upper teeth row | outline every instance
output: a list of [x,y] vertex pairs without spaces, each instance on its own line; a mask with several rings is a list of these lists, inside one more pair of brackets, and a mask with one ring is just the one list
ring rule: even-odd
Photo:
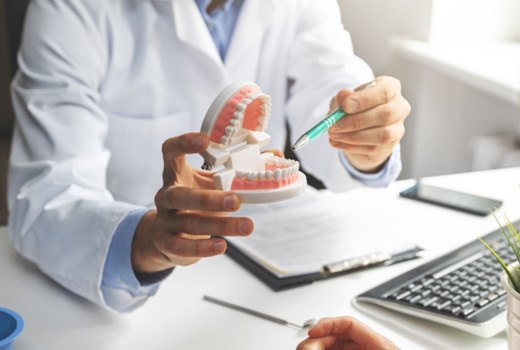
[[[248,104],[252,102],[259,94],[252,92],[247,95],[241,102],[236,105],[236,110],[230,120],[229,125],[225,129],[225,134],[221,138],[221,144],[226,146],[230,143],[232,138],[236,135],[238,131],[238,127],[241,123],[243,116],[245,110]],[[259,124],[261,125],[261,129],[264,130],[267,128],[268,121],[268,117],[271,111],[271,105],[270,98],[266,95],[263,99],[264,103],[260,107],[261,112],[258,118]]]
[[260,109],[260,115],[258,119],[261,129],[262,130],[265,130],[267,127],[271,110],[272,105],[269,97],[265,95],[262,99],[264,103],[261,104]]
[[241,178],[246,178],[251,181],[256,180],[270,179],[279,180],[284,179],[288,177],[297,173],[299,167],[297,163],[291,166],[284,168],[277,168],[273,170],[261,171],[236,171],[236,177],[240,179]]

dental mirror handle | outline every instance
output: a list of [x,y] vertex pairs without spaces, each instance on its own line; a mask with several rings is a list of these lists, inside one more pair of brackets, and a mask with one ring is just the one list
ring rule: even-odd
[[210,302],[226,307],[239,311],[276,323],[283,325],[289,325],[302,329],[306,328],[302,326],[279,318],[254,310],[237,305],[221,300],[205,295],[204,294],[203,299]]

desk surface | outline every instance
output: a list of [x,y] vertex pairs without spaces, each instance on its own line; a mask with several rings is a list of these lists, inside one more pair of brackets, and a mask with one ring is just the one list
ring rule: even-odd
[[[413,237],[426,250],[424,258],[391,266],[362,271],[282,292],[274,292],[226,256],[207,259],[190,267],[177,269],[172,276],[163,283],[157,295],[132,314],[120,315],[104,310],[70,293],[39,272],[36,267],[19,256],[9,245],[5,228],[0,228],[0,275],[2,279],[0,290],[0,305],[16,310],[25,319],[26,327],[15,343],[15,350],[46,349],[108,350],[149,348],[154,349],[207,349],[211,348],[237,350],[293,349],[306,335],[298,330],[259,319],[203,301],[202,296],[206,294],[300,323],[312,317],[343,315],[353,315],[392,340],[403,349],[505,349],[507,333],[503,332],[493,338],[483,339],[440,325],[374,307],[360,312],[350,303],[354,296],[386,280],[496,228],[496,223],[491,216],[483,218],[400,198],[397,193],[412,183],[401,180],[385,190],[359,189],[367,192],[366,202],[359,204],[359,210],[371,210],[379,204],[373,201],[374,195],[385,196],[391,201],[406,201],[399,203],[400,210],[388,225],[399,228],[405,234]],[[520,167],[502,170],[437,177],[429,179],[431,183],[505,200],[504,209],[512,219],[520,218]],[[340,195],[348,201],[349,192]]]

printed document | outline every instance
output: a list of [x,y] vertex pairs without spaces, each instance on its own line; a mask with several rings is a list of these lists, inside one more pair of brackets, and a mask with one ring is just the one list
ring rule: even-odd
[[244,253],[270,270],[279,277],[285,277],[309,273],[318,272],[326,265],[381,252],[395,254],[410,250],[416,247],[415,243],[394,229],[388,229],[386,224],[395,220],[388,221],[393,210],[389,210],[383,201],[390,200],[382,190],[351,190],[348,195],[337,196],[332,193],[310,189],[302,195],[293,199],[273,204],[244,206],[240,214],[253,218],[255,229],[250,237],[232,237],[229,241]]

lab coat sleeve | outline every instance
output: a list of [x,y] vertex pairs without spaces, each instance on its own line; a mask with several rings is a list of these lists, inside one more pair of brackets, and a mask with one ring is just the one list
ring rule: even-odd
[[[330,101],[341,88],[353,88],[374,78],[372,71],[364,61],[354,54],[349,34],[343,27],[338,6],[335,0],[301,1],[298,26],[287,62],[288,75],[291,81],[286,109],[292,137],[291,143],[325,116],[328,111]],[[308,146],[296,151],[304,169],[324,182],[327,187],[334,191],[340,191],[363,185],[373,185],[370,179],[361,175],[363,173],[352,174],[346,169],[337,150],[331,147],[325,134]],[[399,174],[401,168],[399,148],[395,148],[394,155],[386,166],[388,179],[394,180]]]
[[113,236],[108,252],[103,273],[101,288],[105,302],[113,309],[122,312],[128,312],[133,310],[142,305],[148,298],[156,293],[159,287],[159,282],[170,274],[172,269],[153,274],[147,274],[148,283],[142,283],[135,274],[132,268],[131,259],[131,247],[135,230],[142,216],[146,213],[147,209],[144,208],[131,211],[121,222],[118,226]]
[[350,175],[353,178],[361,182],[365,185],[371,187],[386,187],[399,176],[402,166],[401,168],[400,149],[400,145],[398,144],[393,150],[391,154],[381,170],[376,173],[365,173],[358,170],[351,165],[343,152],[338,152],[343,165]]
[[104,1],[100,1],[96,9],[87,8],[95,2],[44,0],[35,0],[29,6],[19,59],[19,71],[12,85],[12,98],[17,117],[10,161],[8,198],[9,206],[9,234],[14,247],[25,257],[37,264],[39,268],[68,289],[102,306],[107,306],[100,288],[106,256],[113,234],[121,221],[130,211],[142,208],[131,204],[116,201],[106,187],[106,170],[110,155],[104,144],[108,126],[107,118],[100,106],[99,92],[107,63],[107,44],[100,33],[103,25],[94,13],[101,13]]

